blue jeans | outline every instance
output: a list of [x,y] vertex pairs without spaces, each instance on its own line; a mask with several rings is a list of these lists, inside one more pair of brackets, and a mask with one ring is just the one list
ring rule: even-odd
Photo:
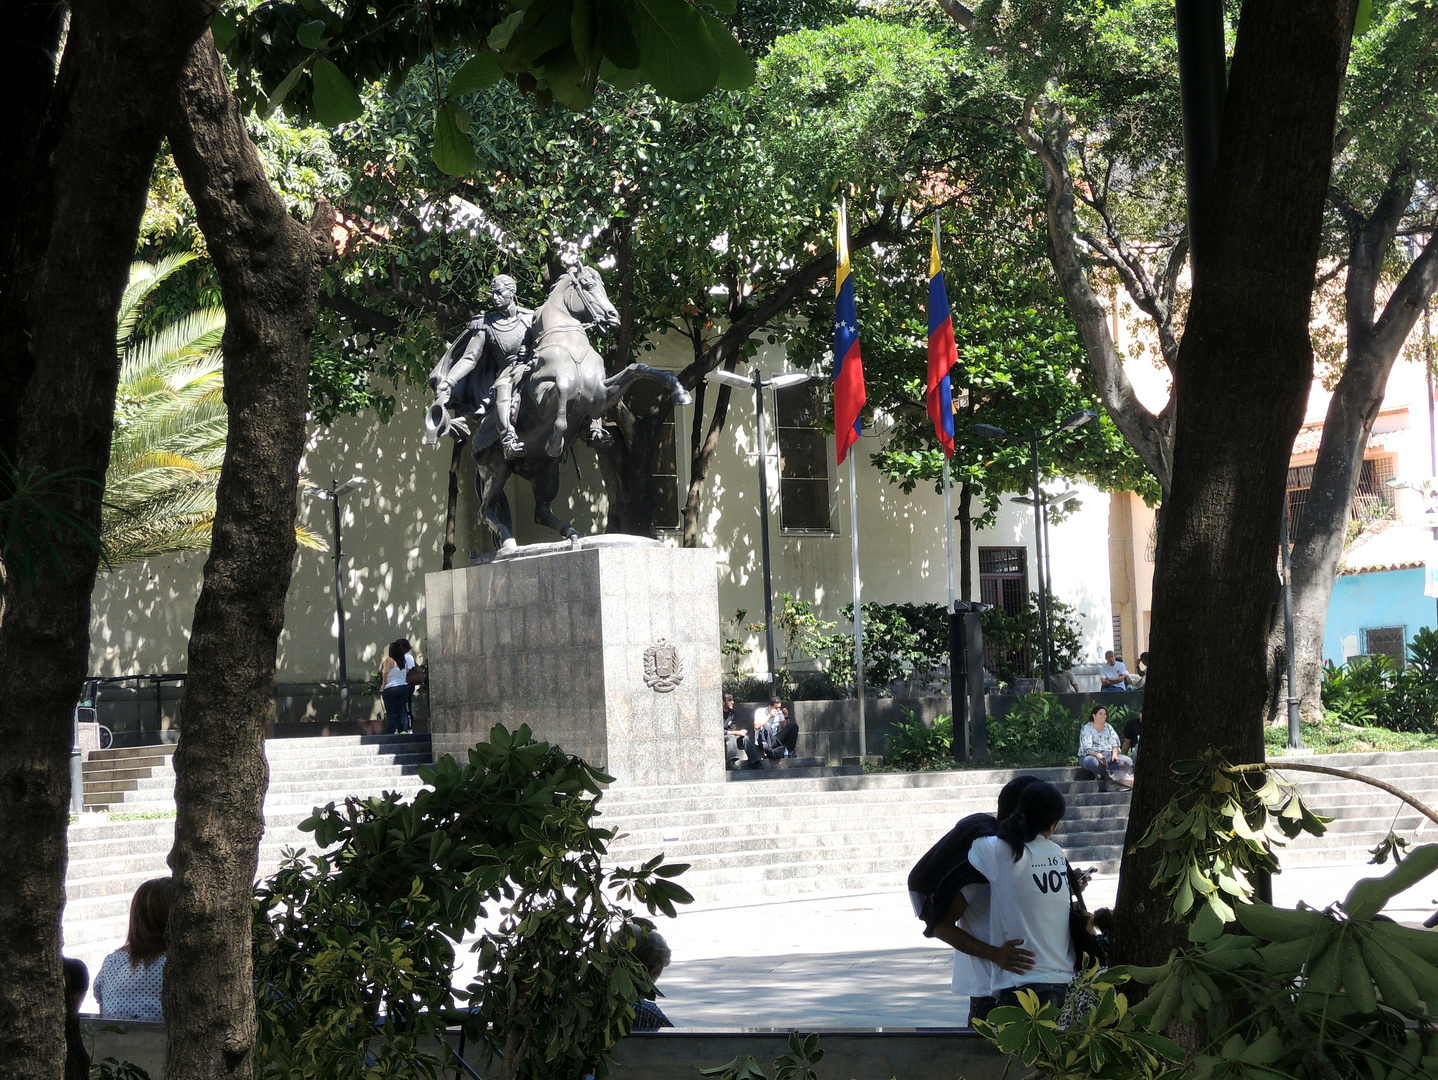
[[412,688],[407,685],[385,687],[381,693],[387,716],[385,734],[399,733],[410,729],[409,712],[409,700]]

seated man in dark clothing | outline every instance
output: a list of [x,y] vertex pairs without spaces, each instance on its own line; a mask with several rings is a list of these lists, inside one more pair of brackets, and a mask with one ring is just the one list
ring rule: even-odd
[[795,757],[798,733],[798,726],[790,715],[787,707],[779,706],[777,715],[771,710],[770,719],[761,727],[759,735],[761,748],[766,756],[772,758]]
[[1122,732],[1122,741],[1121,752],[1136,761],[1141,738],[1142,714],[1140,713],[1127,721]]

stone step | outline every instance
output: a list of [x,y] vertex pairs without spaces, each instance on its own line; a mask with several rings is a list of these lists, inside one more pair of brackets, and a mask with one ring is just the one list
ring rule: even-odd
[[[744,768],[732,770],[727,773],[727,780],[733,782],[765,782],[777,779],[776,772],[782,772],[784,778],[805,777],[817,777],[862,774],[863,769],[861,765],[839,766],[815,765],[811,766],[791,765],[785,762],[780,770],[775,770],[768,767],[757,769]],[[800,761],[810,759],[793,759]]]

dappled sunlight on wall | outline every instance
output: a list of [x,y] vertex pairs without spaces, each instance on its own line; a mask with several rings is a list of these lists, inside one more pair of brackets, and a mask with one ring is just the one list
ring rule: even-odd
[[187,668],[188,637],[194,605],[198,597],[206,553],[165,556],[124,565],[98,575],[92,599],[90,675],[113,676],[141,672],[184,672]]

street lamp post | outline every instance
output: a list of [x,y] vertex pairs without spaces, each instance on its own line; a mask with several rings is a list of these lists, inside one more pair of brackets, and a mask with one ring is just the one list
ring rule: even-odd
[[[1064,506],[1079,498],[1079,492],[1071,489],[1054,495],[1041,493],[1041,501],[1043,508],[1042,523],[1043,545],[1043,580],[1050,597],[1053,591],[1051,557],[1052,548],[1049,530],[1049,509]],[[1032,496],[1018,496],[1011,499],[1012,504],[1032,505],[1033,501]]]
[[367,482],[364,477],[355,476],[341,485],[333,479],[330,490],[321,489],[313,493],[320,499],[331,501],[333,505],[334,537],[334,581],[336,602],[340,695],[340,721],[349,721],[349,699],[347,675],[347,656],[345,632],[345,612],[343,603],[341,529],[341,497],[358,489]]
[[970,428],[974,434],[990,439],[1029,442],[1032,463],[1032,495],[1035,517],[1035,565],[1039,582],[1039,610],[1043,681],[1046,692],[1052,692],[1050,664],[1050,636],[1047,606],[1047,589],[1044,577],[1044,527],[1040,475],[1039,452],[1041,443],[1058,433],[1077,429],[1098,416],[1093,410],[1084,409],[1069,416],[1058,427],[1047,433],[1041,433],[1037,427],[1032,428],[1027,436],[1013,435],[1001,427],[987,424],[975,424]]
[[754,392],[757,422],[758,457],[761,522],[761,545],[767,663],[768,667],[769,695],[773,696],[776,689],[776,655],[773,626],[771,565],[769,533],[769,505],[766,460],[766,434],[763,392],[766,388],[782,389],[803,384],[812,377],[807,373],[799,372],[777,375],[765,381],[757,367],[751,379],[726,370],[717,369],[708,373],[706,381],[735,388],[752,388]]

